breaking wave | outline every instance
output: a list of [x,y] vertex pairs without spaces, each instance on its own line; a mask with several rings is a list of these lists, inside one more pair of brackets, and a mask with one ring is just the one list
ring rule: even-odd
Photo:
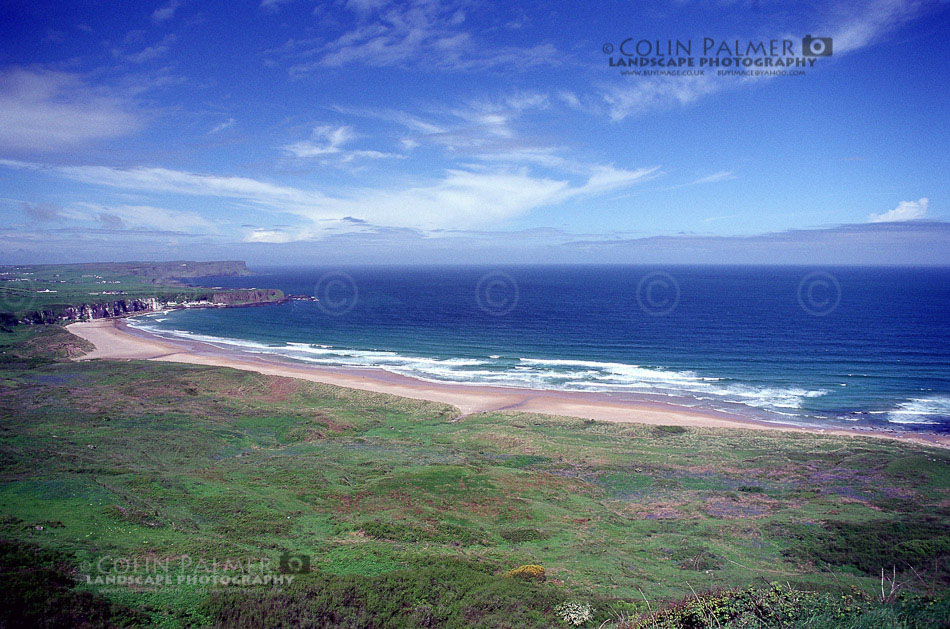
[[[686,397],[715,406],[719,403],[736,404],[790,416],[808,399],[826,395],[828,390],[794,387],[758,386],[724,378],[702,375],[686,370],[679,371],[656,367],[614,362],[491,355],[479,358],[417,356],[382,350],[363,350],[297,342],[268,343],[201,334],[179,329],[170,330],[148,325],[148,316],[132,321],[132,326],[158,335],[203,342],[245,352],[279,356],[321,366],[355,368],[373,368],[426,381],[467,385],[484,385],[570,391],[625,392],[656,396]],[[909,412],[903,416],[908,424]]]

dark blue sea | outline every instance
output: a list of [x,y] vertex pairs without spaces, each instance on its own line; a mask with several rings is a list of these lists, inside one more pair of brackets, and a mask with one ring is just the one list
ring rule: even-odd
[[326,268],[260,269],[251,277],[201,279],[200,284],[227,287],[270,287],[317,298],[261,307],[177,310],[136,319],[134,325],[162,334],[208,341],[249,352],[277,354],[310,364],[381,369],[430,381],[602,392],[620,396],[716,409],[761,419],[808,424],[886,427],[950,432],[950,269],[735,267],[528,267]]

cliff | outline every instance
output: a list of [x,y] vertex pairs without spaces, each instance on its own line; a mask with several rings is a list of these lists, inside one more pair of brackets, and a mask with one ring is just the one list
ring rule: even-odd
[[236,289],[225,291],[215,291],[212,295],[211,301],[213,304],[230,306],[249,305],[277,302],[285,300],[284,292],[276,289]]
[[[145,299],[121,299],[108,302],[67,306],[60,309],[49,309],[33,311],[22,318],[17,322],[32,324],[49,324],[61,321],[71,321],[95,319],[118,317],[140,312],[151,311],[161,309],[162,305],[159,301],[153,298]],[[16,321],[4,321],[4,323],[16,323]]]
[[215,261],[209,262],[175,261],[49,265],[29,265],[0,268],[0,326],[10,326],[19,323],[35,324],[117,317],[142,312],[175,308],[244,306],[280,302],[286,299],[281,290],[250,288],[220,289],[187,285],[179,280],[212,276],[243,276],[251,275],[243,261]]
[[216,291],[196,301],[170,302],[155,298],[127,299],[118,299],[113,301],[62,306],[55,308],[32,311],[21,317],[8,313],[0,313],[0,325],[33,324],[43,324],[120,317],[142,312],[183,308],[231,307],[282,303],[287,300],[282,291],[275,289],[236,289],[225,291]]

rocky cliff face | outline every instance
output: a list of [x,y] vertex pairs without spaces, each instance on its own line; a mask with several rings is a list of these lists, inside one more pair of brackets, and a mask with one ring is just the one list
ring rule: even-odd
[[286,300],[282,291],[275,289],[236,289],[225,291],[214,291],[210,300],[184,303],[164,302],[154,298],[131,299],[118,299],[113,301],[88,304],[71,305],[52,310],[44,310],[34,311],[17,320],[11,315],[0,317],[0,325],[14,325],[18,323],[35,324],[47,324],[65,321],[77,321],[119,317],[141,312],[146,312],[172,308],[193,307],[215,307],[242,306],[275,303],[279,303]]
[[162,304],[152,297],[148,299],[122,299],[104,303],[84,304],[69,306],[57,311],[49,310],[35,311],[29,314],[22,322],[36,324],[53,323],[61,321],[72,321],[107,318],[122,316],[138,312],[152,311],[160,308]]
[[211,303],[231,306],[244,305],[249,305],[281,301],[285,299],[283,292],[275,289],[236,289],[238,290],[220,291],[213,292]]

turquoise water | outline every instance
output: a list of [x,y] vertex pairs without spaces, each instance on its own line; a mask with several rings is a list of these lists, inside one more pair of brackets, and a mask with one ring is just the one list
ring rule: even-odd
[[590,391],[718,409],[766,419],[826,425],[837,424],[947,431],[950,423],[950,270],[768,267],[609,267],[576,267],[265,269],[252,278],[203,278],[203,285],[274,287],[319,299],[261,307],[175,311],[136,319],[134,324],[160,334],[206,340],[244,351],[270,353],[316,365],[378,368],[431,381]]

